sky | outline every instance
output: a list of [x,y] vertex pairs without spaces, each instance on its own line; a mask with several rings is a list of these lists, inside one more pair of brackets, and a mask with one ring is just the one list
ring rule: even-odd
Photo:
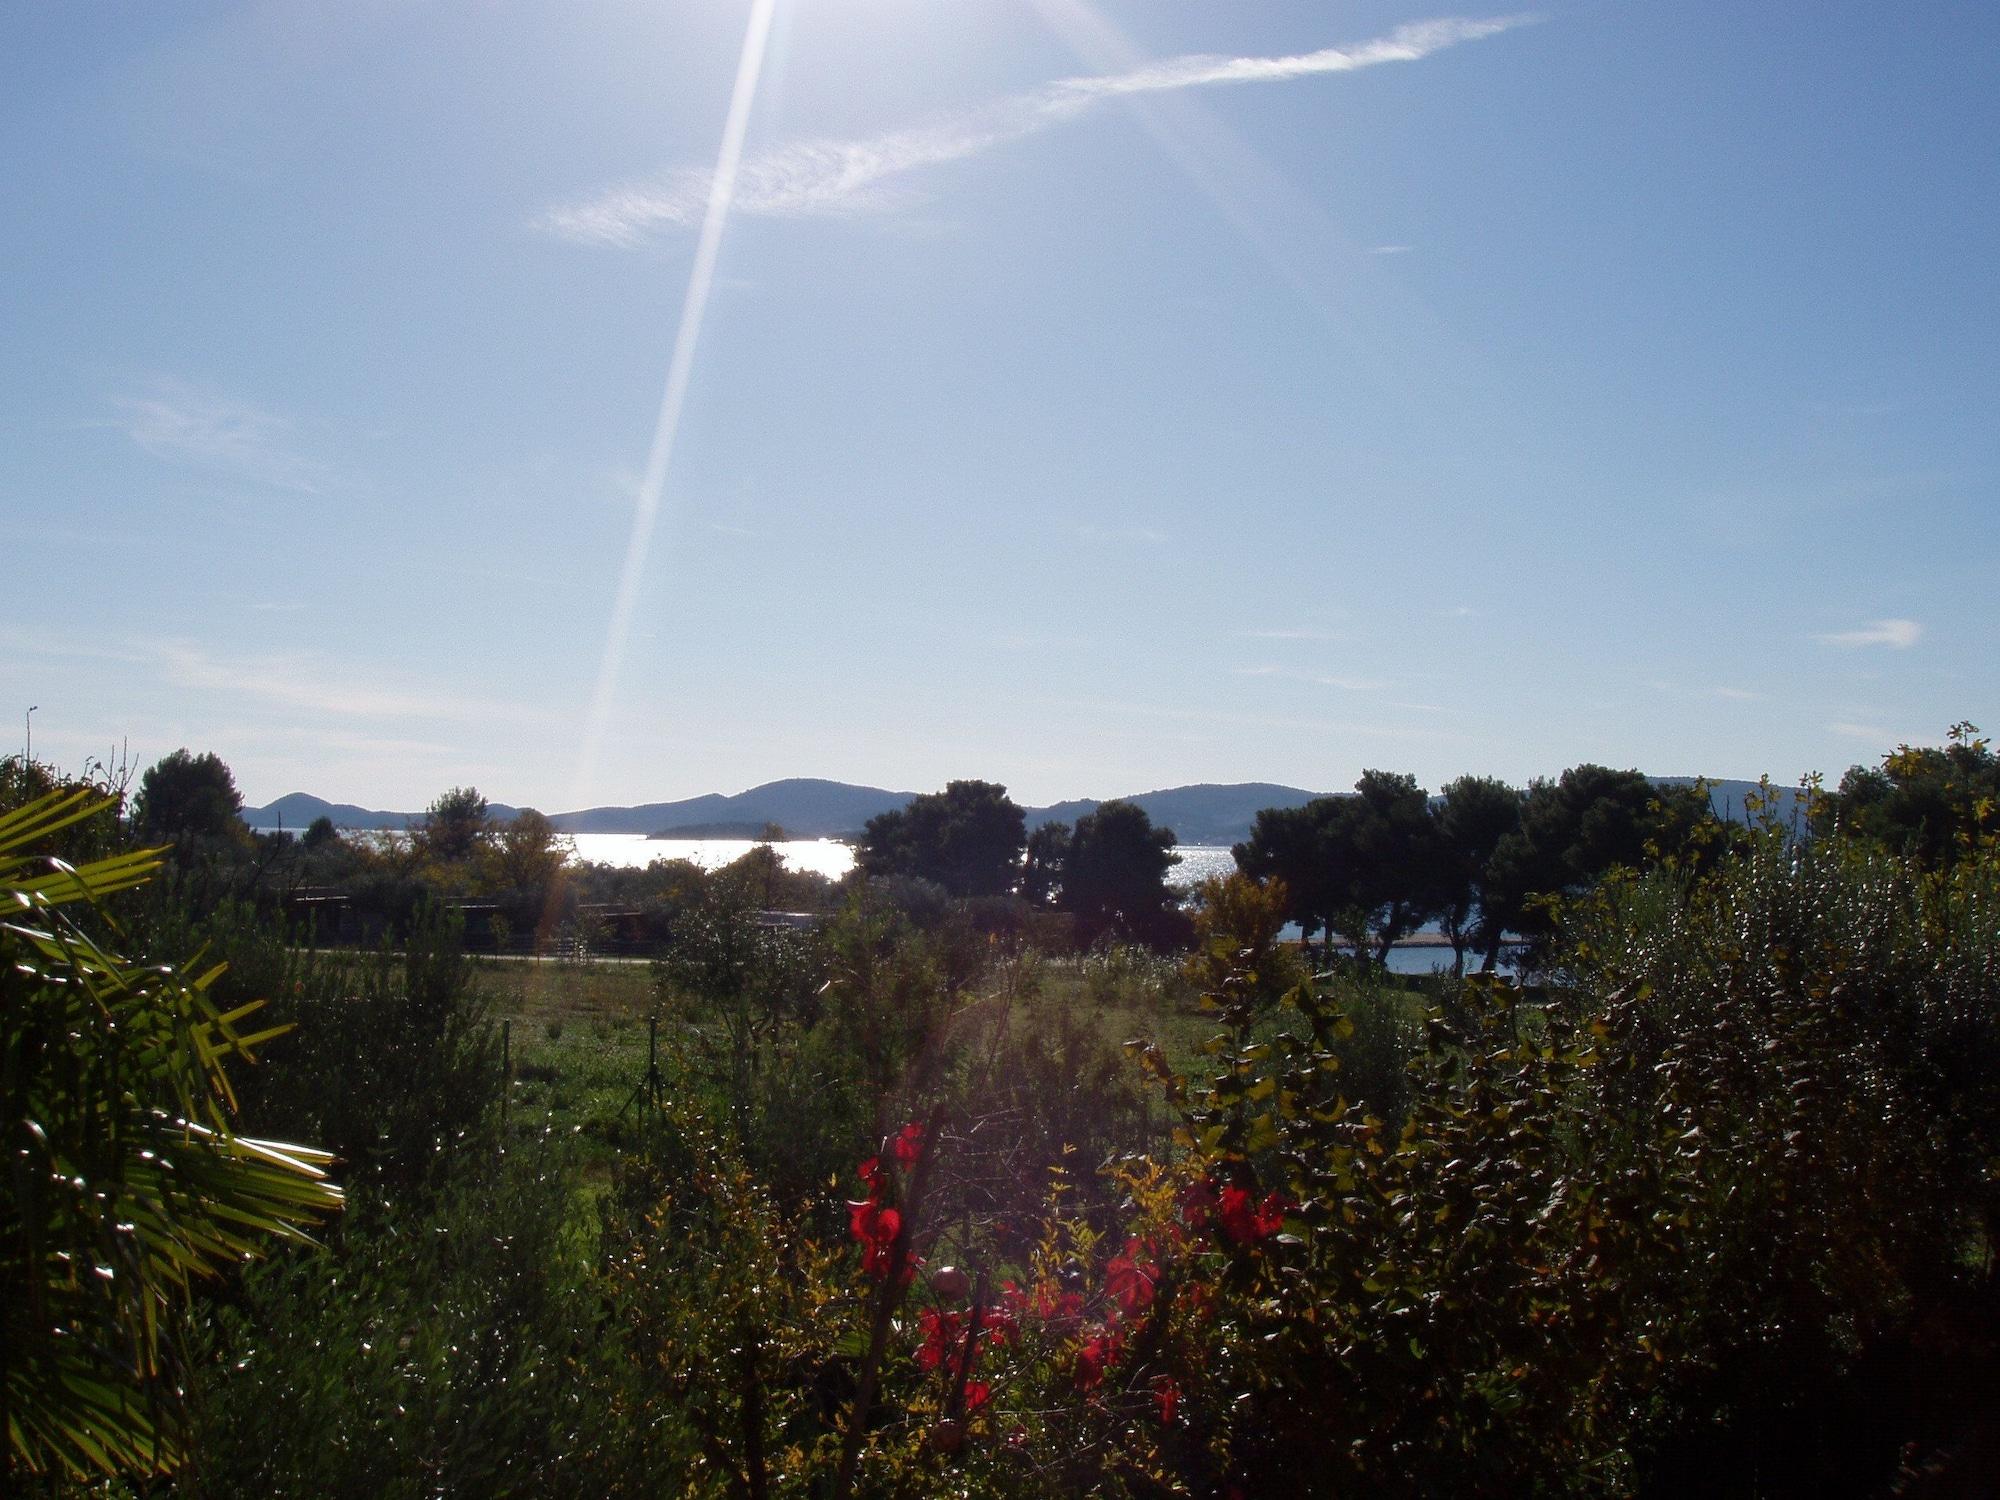
[[1336,0],[587,0],[495,7],[452,0],[133,4],[0,9],[0,505],[10,586],[0,607],[0,740],[61,764],[214,750],[254,805],[292,791],[406,810],[457,784],[545,810],[662,800],[810,775],[914,791],[980,776],[1031,804],[1214,780],[1345,789],[1364,768],[1526,780],[1579,762],[1792,782],[1997,718],[2000,543],[2000,6],[1819,0],[1562,0],[1528,11]]

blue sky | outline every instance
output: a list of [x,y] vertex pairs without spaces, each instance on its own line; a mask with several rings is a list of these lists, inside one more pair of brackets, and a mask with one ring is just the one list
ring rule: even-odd
[[1215,779],[1345,788],[1364,767],[1526,779],[1587,758],[1651,771],[1796,779],[1994,717],[2000,548],[1999,8],[1983,5],[1581,0],[1519,12],[1284,0],[696,0],[505,7],[384,0],[373,4],[14,6],[0,18],[0,487],[15,573],[0,620],[0,706],[65,764],[124,745],[141,766],[180,744],[221,753],[254,803],[291,790],[407,808],[456,783],[547,809],[678,797],[804,774],[920,790],[980,775],[1034,803]]

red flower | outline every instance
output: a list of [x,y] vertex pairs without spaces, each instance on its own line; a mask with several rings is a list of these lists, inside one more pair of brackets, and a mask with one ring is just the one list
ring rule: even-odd
[[904,1125],[890,1141],[889,1152],[897,1165],[906,1168],[913,1167],[921,1153],[924,1143],[924,1126],[918,1122],[911,1122]]
[[1018,1337],[1019,1329],[1013,1310],[1007,1305],[995,1304],[984,1307],[981,1311],[981,1327],[988,1341],[1004,1347]]
[[1214,1217],[1226,1238],[1235,1245],[1242,1246],[1253,1243],[1257,1237],[1255,1225],[1255,1214],[1250,1191],[1239,1186],[1232,1185],[1223,1188],[1218,1196]]
[[990,1388],[987,1382],[972,1380],[967,1382],[964,1393],[964,1410],[968,1414],[978,1411],[990,1401]]
[[1074,1291],[1058,1291],[1055,1283],[1048,1281],[1037,1282],[1032,1292],[1024,1290],[1010,1280],[1002,1284],[1001,1292],[1005,1311],[1014,1320],[1031,1317],[1051,1326],[1060,1333],[1074,1326],[1082,1311],[1082,1295]]
[[869,1190],[871,1198],[879,1196],[886,1180],[880,1166],[880,1156],[872,1156],[859,1164],[859,1175]]
[[1162,1425],[1171,1425],[1175,1422],[1181,1393],[1176,1380],[1171,1375],[1160,1375],[1153,1378],[1151,1386]]
[[919,1318],[923,1333],[923,1342],[915,1356],[918,1366],[925,1371],[934,1370],[948,1358],[956,1353],[959,1340],[960,1314],[927,1307],[920,1311]]
[[1180,1206],[1182,1217],[1187,1223],[1196,1228],[1206,1228],[1212,1220],[1216,1202],[1215,1189],[1210,1181],[1203,1179],[1189,1184],[1181,1195]]
[[891,1250],[899,1234],[901,1225],[900,1212],[894,1208],[885,1208],[872,1199],[849,1203],[851,1233],[864,1249],[864,1270],[868,1275],[879,1277],[887,1273]]
[[1122,1336],[1116,1329],[1107,1327],[1086,1339],[1078,1350],[1075,1367],[1075,1379],[1079,1389],[1090,1390],[1102,1382],[1107,1371],[1117,1358],[1122,1346]]
[[1285,1216],[1294,1206],[1291,1200],[1284,1194],[1275,1191],[1266,1195],[1258,1207],[1254,1221],[1256,1236],[1260,1240],[1273,1236],[1281,1230]]
[[1138,1237],[1128,1238],[1124,1253],[1111,1259],[1106,1268],[1106,1290],[1120,1312],[1128,1318],[1143,1312],[1152,1302],[1159,1273],[1158,1267],[1144,1258],[1145,1251]]
[[1293,1206],[1289,1198],[1278,1192],[1268,1193],[1261,1202],[1253,1202],[1251,1190],[1235,1185],[1223,1187],[1217,1198],[1213,1213],[1215,1222],[1229,1242],[1241,1247],[1254,1246],[1278,1233],[1282,1228],[1285,1215]]

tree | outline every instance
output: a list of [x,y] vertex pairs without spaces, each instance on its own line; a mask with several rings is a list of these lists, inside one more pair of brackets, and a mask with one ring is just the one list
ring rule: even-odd
[[[320,1170],[333,1159],[322,1151],[239,1136],[225,1064],[287,1027],[246,1034],[238,1025],[261,1001],[222,1012],[206,994],[222,970],[185,975],[169,965],[128,960],[108,950],[89,915],[104,896],[142,884],[159,865],[152,849],[67,866],[25,853],[101,811],[108,801],[79,789],[51,794],[0,816],[0,902],[12,916],[0,926],[0,1112],[9,1132],[9,1170],[0,1176],[0,1426],[5,1428],[7,1477],[158,1476],[186,1460],[186,1372],[164,1328],[194,1282],[248,1259],[268,1239],[294,1237],[342,1200]],[[167,809],[172,776],[155,783],[155,815]]]
[[1295,809],[1264,809],[1257,814],[1251,839],[1234,850],[1240,868],[1254,879],[1280,879],[1291,894],[1291,914],[1309,939],[1318,926],[1345,936],[1359,955],[1370,951],[1383,963],[1394,943],[1442,904],[1445,881],[1442,842],[1430,817],[1427,795],[1411,776],[1370,769],[1363,773],[1352,796],[1321,798]]
[[1255,880],[1278,880],[1288,893],[1288,916],[1300,926],[1305,940],[1309,944],[1315,931],[1324,926],[1331,937],[1331,919],[1334,908],[1333,891],[1323,853],[1324,834],[1329,823],[1339,815],[1340,798],[1319,798],[1301,807],[1261,809],[1255,816],[1250,839],[1233,847],[1232,854],[1241,872]]
[[574,843],[535,808],[522,809],[513,820],[498,826],[491,834],[488,852],[493,881],[503,891],[539,895],[548,891],[558,880],[574,852]]
[[144,772],[134,806],[134,833],[147,843],[171,843],[183,858],[201,849],[247,846],[250,837],[241,817],[243,803],[229,767],[213,752],[196,755],[181,747]]
[[1546,938],[1552,930],[1546,900],[1583,891],[1617,867],[1638,870],[1711,839],[1715,821],[1700,787],[1656,788],[1642,772],[1584,763],[1564,771],[1558,778],[1532,781],[1522,801],[1520,824],[1500,839],[1489,862],[1481,923],[1486,967],[1494,966],[1503,931],[1512,930],[1534,939]]
[[1279,942],[1292,902],[1282,879],[1256,880],[1238,872],[1207,879],[1200,884],[1193,914],[1194,946],[1184,971],[1204,993],[1221,994],[1233,979],[1245,982],[1256,999],[1267,1002],[1285,993],[1304,977],[1304,966],[1297,951]]
[[1008,797],[1004,785],[966,780],[950,782],[943,792],[916,796],[904,809],[880,814],[867,823],[859,855],[860,868],[870,876],[910,876],[935,882],[957,897],[995,896],[1010,893],[1020,876],[1020,861],[1027,842],[1024,811]]
[[1395,942],[1415,929],[1439,905],[1446,885],[1444,847],[1429,813],[1429,797],[1412,775],[1367,769],[1357,782],[1355,796],[1337,803],[1337,814],[1329,821],[1321,853],[1330,863],[1334,918],[1360,954],[1372,945],[1377,962],[1384,963]]
[[1455,972],[1463,973],[1466,949],[1478,941],[1496,958],[1501,932],[1488,921],[1492,904],[1488,894],[1493,859],[1501,841],[1520,826],[1522,799],[1520,791],[1495,778],[1466,775],[1446,785],[1432,811],[1443,846],[1440,923],[1453,948]]
[[455,787],[442,794],[429,805],[423,823],[417,833],[417,841],[426,857],[449,863],[463,861],[471,856],[485,841],[492,828],[489,804],[486,798],[473,787]]
[[2000,823],[2000,761],[1974,724],[1961,722],[1951,726],[1946,747],[1901,745],[1883,758],[1881,768],[1852,767],[1815,817],[1816,829],[1843,831],[1878,843],[1935,870],[1953,864]]
[[1059,905],[1063,887],[1065,871],[1073,829],[1069,823],[1052,821],[1040,826],[1028,837],[1020,888],[1021,897],[1037,907],[1049,907]]
[[1176,838],[1171,828],[1155,827],[1144,809],[1128,801],[1106,802],[1076,823],[1063,862],[1061,907],[1076,914],[1084,941],[1108,931],[1127,939],[1164,947],[1183,938],[1187,926],[1165,877],[1178,858],[1172,851]]

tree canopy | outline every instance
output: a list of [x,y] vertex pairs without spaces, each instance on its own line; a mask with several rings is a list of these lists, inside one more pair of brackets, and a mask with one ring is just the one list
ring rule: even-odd
[[429,857],[448,863],[467,859],[480,848],[493,827],[488,800],[474,787],[455,787],[442,794],[429,805],[418,838],[423,851]]
[[142,842],[171,843],[183,854],[203,845],[247,843],[247,830],[241,820],[243,802],[229,767],[213,752],[197,755],[180,747],[144,772],[134,804],[134,830]]
[[2000,761],[1974,724],[1961,722],[1951,727],[1946,746],[1913,747],[1906,744],[1884,757],[1881,767],[1854,766],[1842,779],[1837,792],[1826,797],[1814,820],[1817,828],[1836,829],[1879,843],[1932,869],[1953,865],[2000,817]]
[[1001,785],[975,780],[949,782],[943,792],[918,795],[905,808],[880,814],[868,821],[858,855],[859,866],[870,876],[910,876],[932,881],[958,897],[997,896],[1011,892],[1020,877],[1020,861],[1027,842],[1024,812]]
[[1077,915],[1080,936],[1087,941],[1106,932],[1141,943],[1166,944],[1185,936],[1186,925],[1166,876],[1178,859],[1171,851],[1176,840],[1172,828],[1154,826],[1145,810],[1132,802],[1111,801],[1078,820],[1061,857],[1060,907]]
[[1494,906],[1488,891],[1493,858],[1502,841],[1520,827],[1522,792],[1498,779],[1467,775],[1446,784],[1432,810],[1441,842],[1442,899],[1437,914],[1442,928],[1454,949],[1455,967],[1462,971],[1467,947],[1476,942],[1496,953],[1502,933],[1490,914]]
[[1378,958],[1445,902],[1445,847],[1430,816],[1428,796],[1412,776],[1371,769],[1363,773],[1352,796],[1320,798],[1298,809],[1271,809],[1259,813],[1250,840],[1236,847],[1234,856],[1245,873],[1256,879],[1280,878],[1290,892],[1291,915],[1308,933],[1320,927],[1343,934],[1360,952],[1373,948]]

